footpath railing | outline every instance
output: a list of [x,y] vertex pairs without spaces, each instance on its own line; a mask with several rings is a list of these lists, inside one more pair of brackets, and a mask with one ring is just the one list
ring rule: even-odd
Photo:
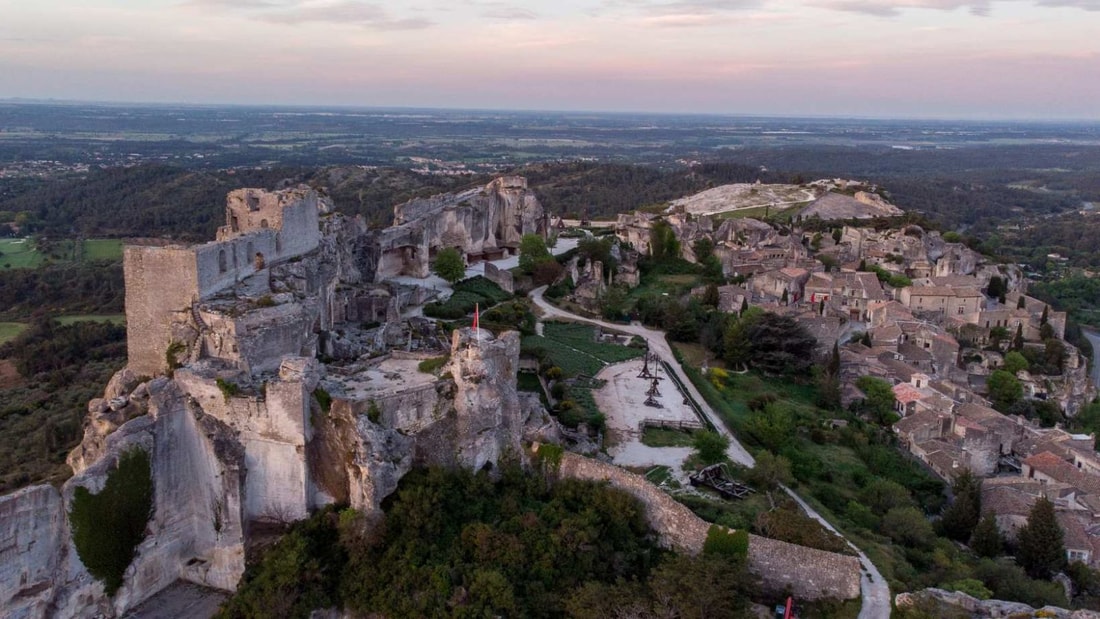
[[674,382],[677,388],[683,396],[685,401],[692,409],[701,424],[711,431],[716,432],[718,430],[703,411],[699,403],[695,400],[671,365],[666,360],[661,360],[661,364],[665,371],[667,376]]
[[657,428],[681,430],[697,430],[707,428],[704,424],[698,421],[692,420],[674,420],[655,418],[645,418],[639,424],[639,431],[643,433],[646,428]]

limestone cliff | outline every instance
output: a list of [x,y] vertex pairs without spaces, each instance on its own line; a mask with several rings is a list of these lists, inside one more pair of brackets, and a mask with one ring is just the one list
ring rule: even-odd
[[[374,282],[384,257],[378,235],[360,221],[329,213],[327,200],[307,187],[272,193],[252,189],[232,193],[227,202],[227,221],[216,241],[196,247],[128,247],[125,259],[130,366],[114,375],[101,397],[89,401],[83,441],[67,458],[75,474],[60,491],[45,485],[0,498],[0,615],[18,617],[118,617],[176,581],[233,591],[245,568],[245,547],[255,526],[288,523],[336,500],[370,512],[395,490],[401,477],[418,463],[487,468],[519,452],[526,420],[544,437],[554,434],[544,410],[528,401],[521,405],[515,386],[519,335],[457,332],[449,346],[450,362],[439,376],[418,371],[419,360],[449,353],[436,325],[419,318],[402,319],[400,310],[430,298],[423,287]],[[100,492],[121,454],[136,447],[149,453],[154,490],[153,514],[120,589],[111,599],[83,566],[71,540],[67,515],[77,486]],[[542,210],[522,179],[506,177],[436,213],[425,204],[406,204],[399,212],[423,215],[418,225],[428,246],[457,234],[472,252],[511,247],[523,232],[538,230]]]
[[380,253],[377,274],[378,280],[397,275],[428,276],[430,261],[438,250],[449,247],[461,249],[468,261],[514,255],[524,234],[546,234],[548,222],[540,204],[523,177],[509,176],[496,179],[484,187],[451,194],[441,194],[427,198],[419,198],[395,207],[394,225],[381,232],[379,238]]

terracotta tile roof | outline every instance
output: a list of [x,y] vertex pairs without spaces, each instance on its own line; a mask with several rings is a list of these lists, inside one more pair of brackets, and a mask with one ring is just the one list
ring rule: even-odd
[[1100,494],[1100,477],[1084,473],[1068,462],[1048,451],[1030,456],[1023,461],[1024,464],[1054,480],[1071,485],[1084,494]]
[[904,404],[918,401],[924,398],[926,395],[914,387],[906,383],[901,383],[893,386],[893,392],[897,401]]

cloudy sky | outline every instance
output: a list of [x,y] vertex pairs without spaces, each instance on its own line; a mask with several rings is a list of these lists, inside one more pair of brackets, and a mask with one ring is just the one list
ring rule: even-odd
[[475,0],[0,0],[0,98],[12,97],[159,102],[304,104],[566,110],[594,110],[898,117],[1100,119],[1100,0],[563,0],[515,2]]

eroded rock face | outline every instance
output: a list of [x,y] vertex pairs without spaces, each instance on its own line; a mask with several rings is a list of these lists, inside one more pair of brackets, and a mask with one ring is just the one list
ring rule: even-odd
[[[340,501],[371,513],[415,464],[482,468],[519,454],[524,430],[545,438],[555,436],[554,423],[534,400],[521,405],[514,385],[519,353],[519,334],[457,333],[441,376],[416,372],[418,361],[445,353],[437,328],[421,319],[400,319],[405,305],[426,301],[424,287],[373,283],[382,255],[376,236],[361,221],[327,213],[322,199],[303,188],[283,195],[249,191],[232,194],[218,242],[198,247],[127,251],[128,278],[141,288],[127,296],[127,312],[138,318],[128,335],[131,350],[142,349],[88,406],[83,442],[67,458],[75,474],[60,491],[41,485],[0,499],[0,617],[111,617],[121,615],[179,580],[232,592],[243,573],[249,523],[298,520],[319,506]],[[110,599],[81,563],[73,544],[67,516],[77,486],[99,493],[123,452],[138,448],[150,454],[155,506],[146,533],[116,595]],[[506,177],[467,197],[472,204],[446,206],[446,216],[425,216],[418,233],[431,245],[461,232],[472,251],[493,251],[518,243],[521,234],[538,229],[542,211],[522,179]],[[181,261],[199,270],[199,281],[159,280],[157,271]],[[377,362],[392,356],[403,372],[370,372]],[[321,233],[292,238],[295,229],[319,226]],[[432,205],[409,205],[402,211],[412,215]],[[216,263],[221,250],[227,251],[225,270]],[[316,358],[339,352],[328,366]]]
[[1073,611],[1051,606],[1036,609],[1026,604],[999,600],[980,600],[969,595],[958,591],[951,592],[935,588],[928,588],[920,591],[901,593],[896,596],[895,602],[898,609],[917,607],[929,609],[937,609],[945,615],[963,613],[978,618],[1021,617],[1041,616],[1062,619],[1100,619],[1100,613],[1086,610]]
[[460,248],[468,258],[497,257],[516,250],[523,234],[545,234],[548,224],[541,205],[523,177],[507,176],[496,179],[483,188],[416,199],[396,207],[394,225],[380,233],[377,279],[401,275],[425,277],[429,274],[430,260],[439,249],[450,247]]

